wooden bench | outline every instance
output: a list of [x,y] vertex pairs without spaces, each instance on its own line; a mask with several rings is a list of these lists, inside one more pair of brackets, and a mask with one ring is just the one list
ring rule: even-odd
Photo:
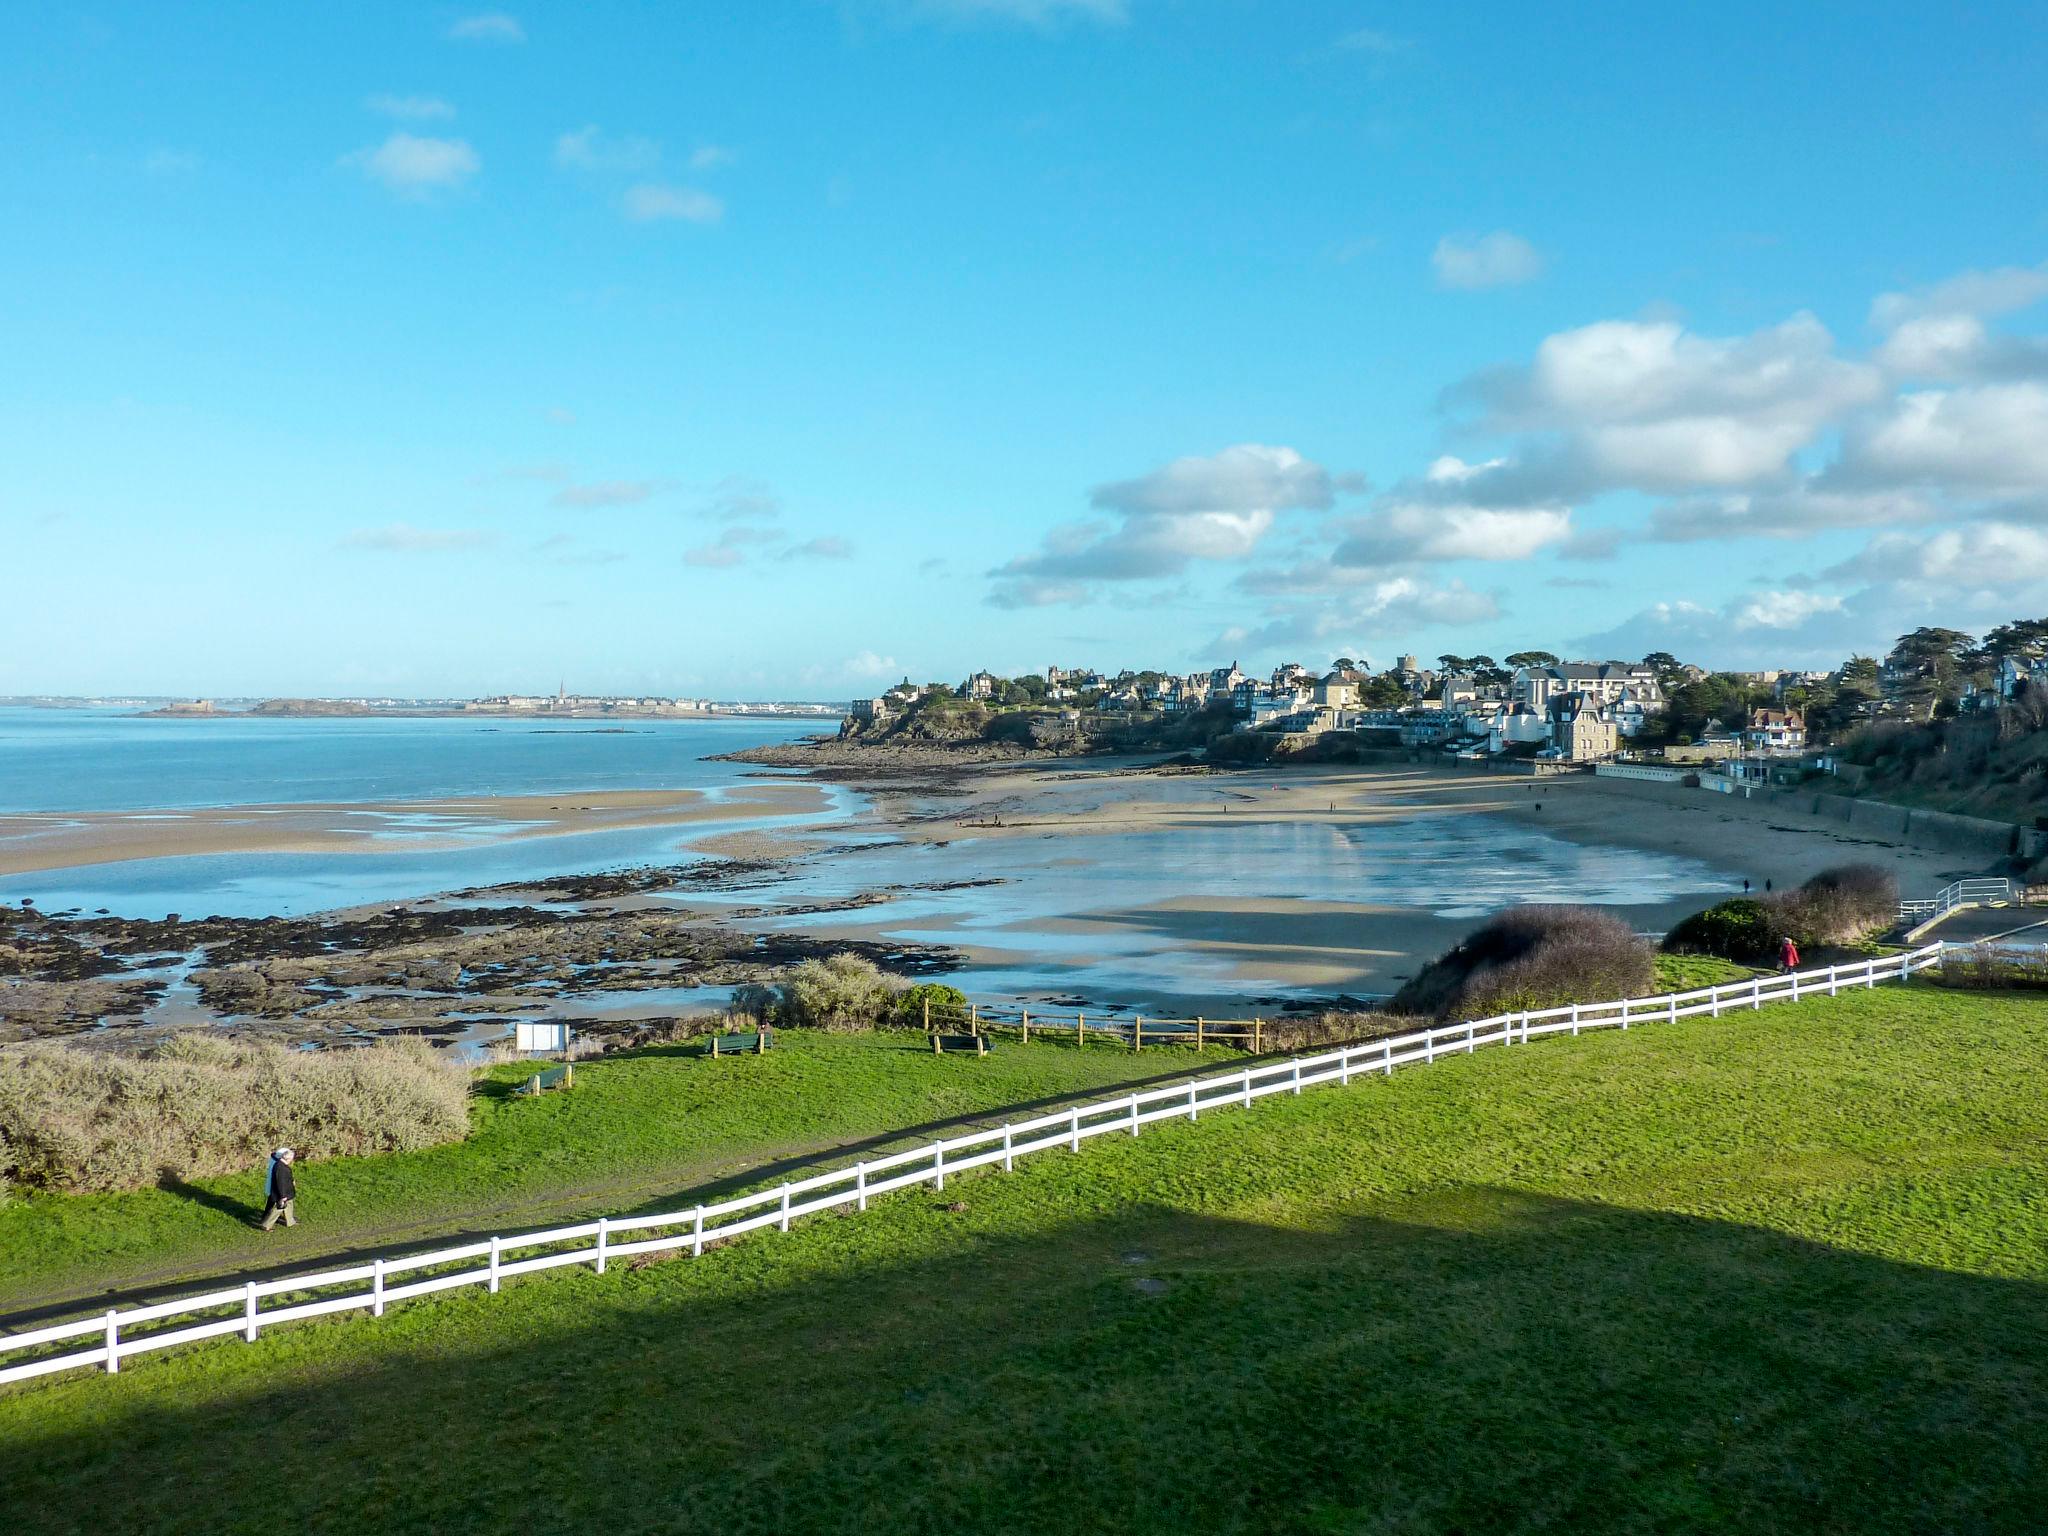
[[740,1033],[710,1036],[705,1053],[713,1057],[735,1054],[764,1054],[773,1044],[772,1032],[766,1030],[749,1033]]
[[517,1090],[521,1094],[535,1096],[552,1089],[568,1089],[573,1087],[573,1066],[568,1063],[538,1072]]
[[931,1037],[934,1054],[943,1054],[947,1052],[970,1053],[980,1056],[987,1055],[992,1045],[987,1037],[979,1034],[952,1034],[934,1033]]

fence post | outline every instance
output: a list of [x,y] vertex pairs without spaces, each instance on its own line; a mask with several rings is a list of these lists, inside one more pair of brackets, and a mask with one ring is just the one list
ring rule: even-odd
[[1292,1093],[1297,1096],[1302,1092],[1301,1077],[1301,1066],[1300,1061],[1297,1057],[1292,1066]]
[[1191,1081],[1189,1085],[1188,1096],[1189,1101],[1188,1112],[1190,1121],[1198,1119],[1198,1084]]
[[1800,999],[1799,983],[1801,974],[1795,970],[1789,973],[1790,979],[1790,999],[1795,1001]]
[[790,1228],[790,1193],[786,1181],[781,1188],[779,1207],[779,1221],[778,1226],[780,1231],[787,1232]]
[[1340,1086],[1348,1086],[1351,1061],[1351,1051],[1349,1047],[1343,1047],[1340,1052]]
[[502,1238],[493,1234],[490,1246],[489,1275],[488,1287],[490,1292],[495,1293],[499,1292],[501,1283],[500,1276]]
[[1425,1057],[1426,1064],[1433,1064],[1434,1056],[1434,1027],[1426,1027],[1424,1033]]
[[866,1175],[865,1162],[857,1162],[855,1172],[855,1185],[857,1200],[857,1209],[864,1212],[867,1208]]
[[119,1367],[118,1313],[111,1309],[106,1313],[105,1332],[105,1341],[107,1356],[104,1368],[108,1374],[118,1373]]
[[932,1032],[930,995],[928,995],[922,999],[924,1027],[928,1034]]
[[385,1261],[380,1256],[372,1261],[372,1317],[382,1317],[384,1313],[384,1271]]
[[1710,1016],[1717,1019],[1720,1013],[1721,991],[1721,986],[1717,984],[1709,988]]
[[1013,1171],[1013,1134],[1011,1125],[1007,1121],[1003,1127],[1003,1167],[1006,1172]]
[[1392,1037],[1388,1037],[1383,1043],[1382,1048],[1384,1059],[1384,1075],[1391,1077],[1393,1071],[1392,1052]]
[[1029,1016],[1028,1007],[1021,1009],[1021,1039],[1020,1043],[1028,1045],[1029,1035]]
[[1575,1002],[1570,1005],[1570,1032],[1573,1037],[1577,1037],[1580,1032],[1580,1005]]
[[940,1192],[944,1191],[945,1179],[943,1159],[944,1145],[942,1141],[934,1144],[933,1153],[934,1161],[935,1189]]
[[1253,1104],[1252,1084],[1252,1069],[1248,1067],[1241,1073],[1243,1090],[1243,1106],[1248,1110]]
[[1678,1015],[1677,993],[1668,994],[1668,1022],[1676,1022]]
[[[1528,1041],[1529,1013],[1526,1009],[1521,1012],[1519,1024],[1520,1028],[1520,1043],[1526,1045]],[[1513,1038],[1511,1034],[1510,1039],[1511,1044]]]
[[1133,1052],[1142,1051],[1142,1015],[1135,1015],[1134,1020],[1132,1038]]
[[1620,1027],[1624,1032],[1630,1027],[1630,999],[1624,997],[1621,1001]]
[[970,1002],[970,1008],[969,1033],[979,1034],[978,1003]]
[[703,1250],[703,1224],[704,1216],[702,1204],[695,1208],[693,1219],[692,1246],[692,1257],[701,1257]]
[[1752,1012],[1761,1008],[1761,979],[1753,976],[1750,985],[1752,1005]]
[[1199,1015],[1196,1021],[1196,1045],[1198,1050],[1204,1047],[1205,1020]]
[[244,1337],[246,1342],[255,1343],[258,1328],[256,1284],[253,1280],[246,1283],[244,1291]]
[[1262,1054],[1263,1023],[1262,1018],[1255,1017],[1253,1021],[1253,1055]]
[[1836,995],[1838,990],[1838,964],[1831,964],[1828,968],[1828,994],[1832,996]]
[[1077,1107],[1070,1114],[1071,1151],[1078,1153],[1080,1149],[1080,1111]]
[[1085,1014],[1077,1012],[1077,1047],[1085,1046]]
[[599,1217],[595,1251],[595,1272],[600,1275],[606,1273],[608,1236],[608,1217]]
[[1476,1024],[1468,1023],[1467,1028],[1467,1055],[1473,1054],[1476,1049]]
[[1137,1097],[1135,1093],[1131,1096],[1130,1111],[1130,1134],[1134,1139],[1139,1133],[1139,1107]]

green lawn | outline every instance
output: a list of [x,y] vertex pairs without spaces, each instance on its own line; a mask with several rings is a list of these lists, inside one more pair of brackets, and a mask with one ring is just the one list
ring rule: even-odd
[[473,1132],[466,1141],[420,1152],[300,1164],[299,1228],[262,1234],[250,1225],[260,1208],[262,1171],[125,1194],[22,1199],[0,1206],[0,1313],[116,1289],[153,1287],[248,1266],[307,1262],[323,1254],[376,1243],[419,1246],[447,1233],[547,1225],[569,1217],[664,1207],[675,1193],[827,1155],[876,1135],[1046,1097],[1087,1093],[1128,1080],[1217,1067],[1239,1053],[1167,1046],[1134,1054],[1109,1047],[1003,1042],[987,1056],[933,1055],[914,1032],[844,1035],[791,1030],[766,1055],[708,1060],[691,1048],[662,1048],[580,1063],[574,1090],[531,1100],[509,1092],[534,1069],[517,1063],[492,1069],[472,1107]]
[[0,1476],[10,1532],[370,1530],[784,1532],[2039,1531],[2048,1500],[2048,1000],[1912,987],[1502,1050],[1102,1141],[922,1192],[643,1268],[564,1272],[396,1308],[389,1317],[309,1324],[0,1395]]

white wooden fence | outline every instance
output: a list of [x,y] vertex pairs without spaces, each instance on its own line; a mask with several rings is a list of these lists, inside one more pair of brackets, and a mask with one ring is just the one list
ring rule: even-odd
[[110,1373],[135,1356],[235,1333],[252,1343],[265,1327],[363,1309],[378,1317],[393,1303],[476,1284],[496,1293],[506,1278],[584,1264],[602,1274],[610,1263],[649,1253],[703,1252],[706,1246],[835,1208],[865,1211],[872,1199],[926,1184],[943,1191],[948,1179],[1059,1147],[1078,1152],[1083,1142],[1104,1135],[1138,1135],[1145,1125],[1251,1104],[1262,1097],[1392,1072],[1396,1067],[1557,1035],[1725,1013],[1899,979],[1940,963],[1941,944],[1871,960],[1650,997],[1520,1012],[1417,1030],[1342,1048],[1301,1055],[1033,1116],[669,1214],[617,1217],[481,1240],[434,1251],[267,1280],[228,1283],[199,1295],[4,1335],[0,1345],[0,1382],[18,1382],[61,1371],[98,1367]]

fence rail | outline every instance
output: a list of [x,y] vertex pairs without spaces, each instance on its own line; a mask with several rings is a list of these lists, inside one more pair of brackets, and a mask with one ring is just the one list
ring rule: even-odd
[[1036,1115],[667,1214],[615,1217],[469,1242],[455,1247],[267,1280],[226,1283],[201,1294],[0,1336],[0,1384],[88,1367],[117,1373],[123,1362],[145,1354],[234,1333],[253,1343],[263,1329],[352,1310],[381,1316],[390,1304],[475,1284],[496,1293],[507,1278],[580,1264],[604,1273],[610,1263],[647,1254],[690,1252],[771,1227],[786,1231],[796,1218],[834,1209],[864,1210],[879,1196],[928,1184],[942,1192],[949,1178],[1058,1148],[1078,1152],[1085,1141],[1105,1135],[1139,1135],[1144,1126],[1252,1104],[1260,1098],[1392,1072],[1399,1067],[1555,1035],[1711,1016],[1905,978],[1940,963],[1944,946],[1936,944],[1886,957],[1650,997],[1523,1011],[1428,1027],[1336,1049],[1317,1051]]
[[1901,901],[1898,913],[1902,921],[1923,923],[1946,916],[1957,909],[2013,900],[2013,883],[2007,878],[1973,878],[1954,881],[1931,898]]
[[1019,1005],[934,1005],[925,1003],[922,1020],[927,1033],[963,1032],[991,1037],[1014,1036],[1027,1043],[1032,1037],[1073,1039],[1079,1045],[1108,1043],[1139,1050],[1149,1045],[1232,1046],[1258,1054],[1264,1050],[1270,1023],[1263,1018],[1170,1018],[1077,1011],[1065,1012]]

